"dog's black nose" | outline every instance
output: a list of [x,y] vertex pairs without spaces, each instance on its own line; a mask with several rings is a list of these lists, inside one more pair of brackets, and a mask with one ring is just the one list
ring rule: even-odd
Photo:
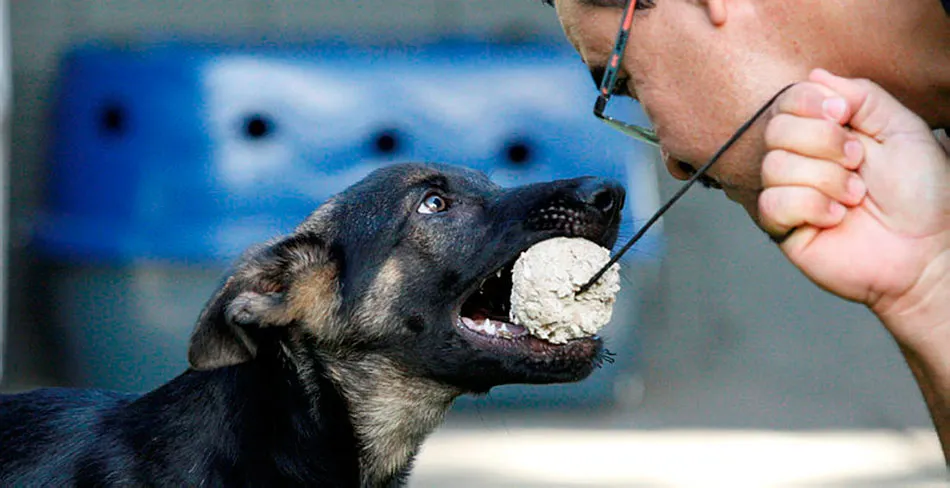
[[599,211],[609,215],[620,211],[623,207],[625,199],[625,191],[619,182],[609,179],[591,177],[582,179],[575,190],[575,197],[580,201]]

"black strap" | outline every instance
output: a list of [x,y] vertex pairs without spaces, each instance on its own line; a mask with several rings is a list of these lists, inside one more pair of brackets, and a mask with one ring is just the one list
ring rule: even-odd
[[950,0],[941,0],[941,2],[948,15],[949,17],[950,15]]

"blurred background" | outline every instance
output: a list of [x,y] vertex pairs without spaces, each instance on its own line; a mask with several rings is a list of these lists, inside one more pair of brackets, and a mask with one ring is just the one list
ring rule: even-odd
[[[375,168],[398,161],[433,160],[475,167],[505,186],[590,174],[618,178],[629,188],[624,238],[679,186],[657,163],[657,152],[611,132],[590,115],[596,90],[580,60],[563,38],[553,10],[531,0],[464,0],[347,1],[325,0],[85,1],[3,0],[0,112],[2,116],[4,287],[0,389],[6,392],[56,385],[146,391],[183,371],[189,329],[229,263],[243,248],[290,230],[322,201]],[[624,288],[605,336],[616,360],[580,384],[545,387],[508,386],[483,397],[461,399],[420,455],[411,486],[932,486],[946,482],[942,457],[921,397],[896,347],[869,312],[821,292],[792,268],[741,211],[717,192],[695,188],[624,262]],[[644,119],[635,103],[614,108]]]

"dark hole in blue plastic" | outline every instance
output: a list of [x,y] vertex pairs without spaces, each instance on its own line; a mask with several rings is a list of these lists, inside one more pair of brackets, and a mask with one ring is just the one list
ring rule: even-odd
[[506,151],[506,156],[509,162],[520,165],[530,162],[532,155],[532,150],[529,144],[524,141],[515,141],[508,144]]
[[122,105],[117,102],[107,102],[102,108],[99,118],[99,124],[101,133],[108,136],[115,136],[122,135],[126,128],[127,123],[126,118],[126,113]]
[[265,138],[271,135],[274,130],[274,123],[267,117],[260,114],[254,114],[249,116],[245,119],[244,128],[243,128],[245,137],[249,139],[256,140]]
[[400,142],[396,131],[392,130],[384,130],[377,134],[374,141],[374,146],[376,151],[381,154],[392,154],[398,151]]

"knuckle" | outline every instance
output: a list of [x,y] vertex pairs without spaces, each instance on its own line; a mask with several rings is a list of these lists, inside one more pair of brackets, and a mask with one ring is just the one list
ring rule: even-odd
[[804,95],[806,88],[803,83],[798,83],[784,93],[776,104],[776,113],[793,112],[797,112],[801,106],[804,99]]
[[793,116],[781,112],[770,120],[766,127],[764,136],[766,147],[770,149],[778,146],[781,142],[785,133],[793,121]]
[[762,167],[763,184],[768,187],[778,183],[786,165],[789,155],[788,151],[777,149],[768,152],[763,160]]
[[774,188],[767,189],[760,194],[758,201],[759,214],[763,220],[763,224],[773,226],[778,222],[781,212],[781,192]]
[[818,85],[810,82],[807,82],[800,85],[800,89],[795,95],[795,105],[796,113],[807,115],[819,115],[821,103],[825,97],[823,92]]

